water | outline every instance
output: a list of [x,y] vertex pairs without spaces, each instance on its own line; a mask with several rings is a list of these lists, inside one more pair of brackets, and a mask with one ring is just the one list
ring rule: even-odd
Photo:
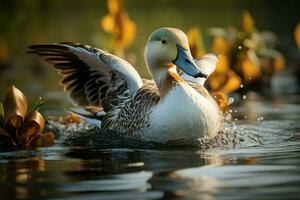
[[277,93],[270,97],[262,96],[255,93],[248,93],[242,104],[233,104],[231,109],[235,125],[230,127],[235,127],[245,136],[259,139],[260,143],[249,140],[237,145],[202,150],[198,149],[168,149],[118,148],[99,148],[57,145],[49,148],[42,148],[36,151],[30,150],[0,153],[0,194],[3,199],[129,199],[170,199],[174,198],[187,199],[300,199],[300,126],[299,122],[300,116],[300,94],[287,94],[281,95]]
[[[88,144],[84,148],[68,138],[49,148],[0,153],[0,199],[110,199],[211,199],[300,199],[300,94],[295,89],[296,82],[289,77],[279,75],[272,84],[275,91],[264,96],[254,93],[244,93],[240,98],[232,97],[229,101],[231,112],[225,116],[230,123],[228,130],[231,136],[240,135],[236,145],[232,144],[207,149],[183,148],[162,149],[158,148],[145,148],[141,145],[132,145],[130,149],[124,140],[124,145],[98,146],[83,140],[78,141]],[[98,25],[99,21],[107,12],[103,1],[80,1],[56,1],[8,1],[0,6],[5,29],[4,39],[11,53],[5,67],[0,69],[0,91],[6,91],[11,84],[15,84],[33,101],[41,96],[48,102],[43,111],[44,115],[65,113],[62,108],[71,105],[67,100],[67,94],[62,92],[58,84],[58,75],[47,65],[43,67],[36,57],[25,54],[28,45],[33,43],[63,41],[77,41],[106,49],[104,40],[106,36]],[[258,30],[268,29],[278,34],[279,42],[278,46],[286,58],[288,73],[293,74],[299,62],[299,52],[296,48],[292,36],[295,25],[299,20],[299,1],[243,1],[201,1],[201,5],[195,0],[190,2],[165,0],[155,5],[152,1],[132,1],[125,1],[130,17],[137,23],[138,31],[134,42],[126,52],[136,54],[138,71],[145,77],[149,76],[143,60],[143,48],[150,32],[161,26],[173,26],[187,31],[193,26],[198,26],[202,31],[208,51],[212,40],[206,33],[207,28],[218,26],[239,25],[241,13],[246,9],[253,13]],[[0,99],[2,100],[5,92],[1,92]],[[247,88],[244,84],[240,89]],[[18,33],[22,33],[22,38]]]

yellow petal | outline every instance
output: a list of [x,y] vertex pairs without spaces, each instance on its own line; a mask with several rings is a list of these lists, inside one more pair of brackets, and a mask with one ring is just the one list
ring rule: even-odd
[[122,1],[120,0],[109,0],[107,1],[108,9],[110,14],[114,14],[114,15],[118,13],[122,8]]
[[43,145],[43,135],[41,134],[37,134],[32,137],[27,145],[33,147],[38,147]]
[[35,123],[38,127],[38,132],[42,132],[44,128],[45,124],[44,118],[43,117],[38,111],[34,110],[33,110],[27,115],[25,123]]
[[222,86],[225,82],[226,81],[225,78],[222,73],[214,73],[210,76],[209,77],[207,81],[209,86],[209,87],[211,90],[212,91],[218,91]]
[[211,48],[214,53],[219,54],[227,54],[229,52],[230,46],[229,42],[224,38],[226,37],[221,36],[218,36],[214,37],[212,45],[212,48]]
[[204,54],[205,53],[205,49],[204,47],[202,35],[200,30],[196,27],[192,27],[188,32],[187,34],[190,48],[192,55],[194,58],[198,58]]
[[15,135],[16,137],[19,132],[19,131],[23,125],[23,117],[21,117],[20,115],[16,115],[11,117],[10,118],[5,125],[5,127],[8,132],[9,133],[14,135],[14,137]]
[[[5,124],[7,124],[10,120],[10,122],[13,126],[18,128],[21,124],[19,123],[21,122],[20,119],[24,120],[28,107],[28,102],[26,96],[18,89],[14,86],[11,86],[6,95],[3,103],[4,115]],[[20,117],[15,117],[15,116],[19,116]]]
[[111,40],[109,41],[110,45],[109,45],[112,52],[117,55],[122,57],[124,54],[124,48],[128,47],[131,44],[135,37],[136,30],[136,26],[134,22],[129,19],[126,9],[124,8],[121,0],[108,0],[108,4],[109,14],[102,18],[101,23],[102,28],[107,32],[111,34]]
[[246,58],[242,60],[241,65],[241,70],[243,78],[243,80],[246,82],[244,83],[249,83],[256,79],[261,75],[261,71],[260,68],[255,61],[252,60],[247,57]]
[[115,21],[112,15],[108,15],[104,16],[101,20],[101,25],[104,31],[108,33],[113,33],[114,31],[115,25]]
[[129,46],[131,44],[135,37],[136,31],[136,26],[134,22],[128,19],[124,21],[124,24],[122,32],[121,41],[121,46],[123,46],[125,48]]
[[211,90],[213,91],[217,91],[221,92],[228,93],[235,91],[238,89],[239,89],[241,83],[241,79],[236,73],[231,70],[224,73],[214,73],[210,76],[208,80],[208,84]]
[[246,11],[244,13],[243,11],[242,22],[241,26],[242,30],[243,31],[247,33],[251,32],[255,30],[255,23],[250,13]]
[[294,33],[294,37],[296,44],[299,50],[300,48],[300,22],[299,22],[296,27]]
[[218,73],[226,73],[229,69],[229,59],[227,55],[223,54],[222,54],[220,55],[219,56],[219,62],[217,64],[215,72]]
[[284,68],[285,64],[285,60],[283,56],[281,55],[279,55],[274,58],[275,59],[274,62],[274,68],[275,72],[279,72],[280,71]]
[[230,70],[231,71],[228,71],[226,75],[227,77],[226,81],[223,86],[223,87],[218,90],[225,93],[230,93],[235,91],[240,88],[240,86],[242,82],[241,78],[234,72]]
[[44,127],[45,121],[44,123],[44,119],[42,116],[38,111],[34,110],[27,115],[27,116],[24,123],[22,132],[20,137],[22,138],[23,144],[27,144],[36,134],[41,133]]

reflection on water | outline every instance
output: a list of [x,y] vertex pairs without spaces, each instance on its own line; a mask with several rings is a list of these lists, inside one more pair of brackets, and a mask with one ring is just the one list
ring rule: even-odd
[[[277,100],[250,94],[242,105],[237,105],[240,111],[235,114],[240,120],[236,122],[238,128],[242,128],[243,132],[261,138],[263,144],[247,145],[224,149],[190,150],[174,149],[170,150],[118,149],[97,149],[74,147],[64,147],[56,146],[48,148],[42,148],[37,151],[32,150],[13,152],[4,152],[0,154],[0,194],[6,199],[30,199],[37,198],[60,199],[149,199],[172,198],[201,199],[254,199],[258,198],[269,199],[295,199],[299,197],[300,173],[300,126],[298,122],[300,118],[299,102],[299,95],[290,95],[278,96]],[[260,121],[255,120],[260,116],[264,116],[264,120]],[[242,119],[244,115],[250,116],[246,119]]]

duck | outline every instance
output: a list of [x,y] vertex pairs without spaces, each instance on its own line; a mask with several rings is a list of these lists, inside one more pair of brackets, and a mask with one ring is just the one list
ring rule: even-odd
[[151,33],[145,47],[144,56],[146,65],[153,78],[152,80],[142,78],[133,66],[123,59],[109,53],[103,50],[79,43],[66,42],[38,44],[31,45],[28,52],[41,56],[55,68],[62,77],[60,83],[69,94],[72,100],[79,106],[90,112],[100,127],[104,129],[112,130],[125,137],[142,141],[164,143],[175,141],[185,141],[196,140],[203,137],[213,138],[222,128],[222,115],[216,102],[204,86],[205,80],[214,70],[218,60],[217,56],[209,53],[197,60],[192,57],[187,37],[184,32],[176,28],[162,27]]

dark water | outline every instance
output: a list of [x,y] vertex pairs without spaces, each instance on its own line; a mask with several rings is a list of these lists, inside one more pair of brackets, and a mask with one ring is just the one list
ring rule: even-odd
[[282,91],[263,96],[250,92],[241,104],[233,104],[231,111],[233,116],[231,122],[236,124],[230,128],[238,129],[244,134],[259,139],[261,144],[249,141],[231,147],[200,150],[177,149],[165,150],[127,148],[101,149],[58,145],[48,148],[42,148],[36,151],[31,150],[12,152],[0,152],[0,189],[1,199],[159,199],[163,198],[168,199],[176,198],[183,199],[300,199],[300,193],[300,99],[300,94],[290,93],[283,93]]

